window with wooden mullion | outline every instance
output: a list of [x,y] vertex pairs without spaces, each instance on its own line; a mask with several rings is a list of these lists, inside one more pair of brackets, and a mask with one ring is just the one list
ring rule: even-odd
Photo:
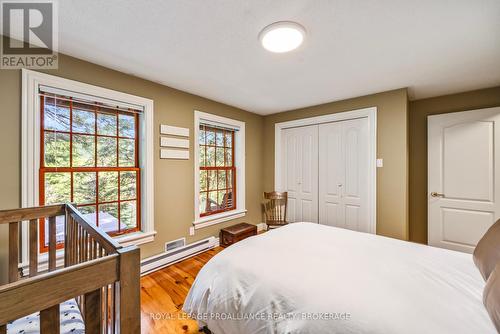
[[[70,99],[40,95],[41,112],[40,179],[40,205],[68,202],[76,203],[80,210],[89,220],[102,228],[111,235],[140,231],[140,171],[138,157],[138,127],[139,118],[137,112],[127,112],[106,108],[96,103],[92,105],[79,103]],[[46,222],[41,221],[40,250],[46,252]],[[57,230],[59,241],[63,240],[63,222],[60,218]]]
[[200,155],[200,216],[207,216],[236,209],[235,191],[236,187],[236,169],[234,163],[234,131],[230,130],[214,128],[207,125],[200,125],[199,151]]

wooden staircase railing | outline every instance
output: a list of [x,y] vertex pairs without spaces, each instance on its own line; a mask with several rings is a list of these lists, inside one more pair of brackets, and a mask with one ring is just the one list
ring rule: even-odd
[[[72,298],[76,299],[84,321],[86,333],[140,333],[140,254],[137,246],[123,247],[104,232],[91,223],[71,204],[65,204],[31,208],[0,211],[0,224],[9,224],[9,283],[0,287],[0,334],[6,333],[6,323],[40,311],[40,333],[60,333],[59,304]],[[28,274],[20,276],[19,235],[20,224],[24,221],[28,221],[29,245],[29,259]],[[39,258],[39,219],[48,219],[48,244],[47,269],[41,269]],[[56,216],[64,216],[65,235],[62,264],[57,265],[58,255],[56,235]]]

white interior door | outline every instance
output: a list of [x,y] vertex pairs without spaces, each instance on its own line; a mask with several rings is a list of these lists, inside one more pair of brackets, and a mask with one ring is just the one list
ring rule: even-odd
[[368,150],[369,144],[369,127],[367,118],[356,119],[324,124],[319,125],[319,222],[322,224],[346,228],[364,232],[370,232],[369,199],[369,191],[368,180],[370,175]]
[[283,167],[282,180],[283,190],[288,192],[288,199],[287,220],[290,222],[318,222],[318,125],[286,129],[282,131],[282,166]]
[[491,225],[498,219],[500,211],[500,188],[499,175],[500,139],[500,108],[485,109],[432,116],[428,118],[428,232],[429,245],[467,252],[472,252],[477,243]]

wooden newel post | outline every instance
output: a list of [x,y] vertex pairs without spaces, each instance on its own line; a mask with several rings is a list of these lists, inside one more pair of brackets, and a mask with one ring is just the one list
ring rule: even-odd
[[140,251],[138,247],[133,246],[122,248],[117,250],[120,255],[119,282],[119,308],[120,308],[118,321],[121,334],[135,334],[141,332],[140,305]]

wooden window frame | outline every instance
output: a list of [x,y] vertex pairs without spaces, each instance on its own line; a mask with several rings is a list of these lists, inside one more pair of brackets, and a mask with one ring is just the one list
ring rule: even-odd
[[[205,160],[207,159],[207,149],[212,146],[215,150],[214,157],[216,165],[216,153],[218,149],[224,149],[224,166],[206,166],[206,161],[203,166],[199,166],[199,171],[216,171],[216,189],[210,189],[208,179],[207,180],[207,190],[199,190],[199,195],[206,192],[207,206],[209,202],[209,193],[215,191],[218,195],[220,191],[225,191],[226,195],[230,189],[232,196],[231,200],[232,206],[216,210],[200,213],[200,217],[205,217],[224,212],[236,210],[237,196],[237,185],[236,168],[234,156],[235,148],[235,131],[230,129],[222,129],[203,124],[200,124],[200,131],[202,127],[203,131],[207,132],[207,130],[214,133],[214,141],[218,132],[222,132],[224,142],[222,146],[217,146],[217,143],[210,145],[207,142],[207,137],[205,133],[205,140],[204,144],[197,143],[200,150],[205,150]],[[219,188],[219,171],[226,171],[226,188]],[[227,171],[232,171],[232,183],[231,187],[227,187],[228,181]],[[231,149],[231,164],[228,167],[226,151]],[[231,133],[231,147],[227,146],[226,137],[226,133]]]
[[[93,110],[87,109],[85,111],[94,113],[94,133],[82,133],[73,131],[73,100],[70,98],[40,94],[40,153],[39,186],[39,201],[40,205],[45,205],[45,174],[57,172],[66,173],[70,173],[70,201],[73,202],[74,191],[73,186],[73,174],[79,172],[95,172],[96,180],[96,190],[95,201],[91,203],[78,204],[78,207],[96,206],[96,225],[99,226],[99,206],[109,204],[117,204],[118,212],[118,230],[107,232],[110,236],[118,236],[130,233],[141,231],[141,170],[139,166],[139,114],[134,111],[129,111],[113,110],[112,113],[116,115],[116,135],[98,134],[97,114],[101,113],[110,114],[111,109],[96,103],[89,104]],[[59,133],[69,135],[69,167],[45,167],[45,133]],[[70,115],[69,124],[69,131],[65,131],[45,129],[44,119],[45,115],[45,101],[46,97],[54,99],[54,103],[59,100],[66,100]],[[72,148],[74,135],[94,137],[94,167],[73,167],[73,150]],[[99,172],[118,172],[118,189],[117,200],[113,201],[99,201]],[[99,137],[116,139],[116,167],[108,167],[98,166],[97,142]],[[120,199],[120,172],[136,172],[136,198],[126,199]],[[119,166],[119,139],[123,139],[134,140],[134,166]],[[121,204],[128,202],[136,202],[136,227],[122,230],[120,219]],[[119,115],[126,115],[134,117],[134,137],[119,136]],[[45,244],[45,220],[39,220],[39,249],[40,253],[47,252],[48,248]],[[57,245],[57,249],[62,249],[64,246],[62,243]]]
[[[194,114],[194,185],[194,216],[193,225],[194,229],[199,229],[245,216],[247,212],[245,202],[246,195],[245,190],[246,186],[245,181],[245,122],[204,112],[195,109]],[[234,179],[237,184],[233,192],[235,209],[207,215],[202,215],[200,208],[200,192],[201,188],[200,175],[200,168],[202,164],[200,164],[200,147],[199,143],[201,134],[200,125],[204,125],[223,129],[234,130],[233,145],[233,159],[235,171]]]
[[[53,75],[26,69],[21,69],[21,162],[20,174],[21,182],[21,206],[25,208],[39,206],[40,132],[40,106],[39,91],[48,88],[58,95],[73,96],[78,99],[100,102],[104,104],[140,110],[140,136],[139,140],[140,152],[141,183],[140,187],[141,197],[141,231],[125,234],[113,238],[123,246],[139,245],[155,241],[157,233],[155,229],[155,181],[154,176],[156,132],[154,122],[154,101],[151,99],[103,87],[68,79]],[[29,221],[22,221],[20,231],[21,247],[20,252],[21,268],[29,268]],[[48,265],[48,259],[47,252],[39,255],[39,260],[42,267]],[[64,250],[57,250],[57,261],[63,261]]]

